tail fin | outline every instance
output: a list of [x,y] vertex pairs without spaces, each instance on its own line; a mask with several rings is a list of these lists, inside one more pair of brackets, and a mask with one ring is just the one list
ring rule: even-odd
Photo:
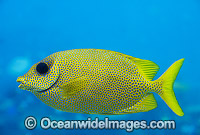
[[181,67],[183,63],[184,59],[185,58],[181,59],[173,63],[161,77],[157,80],[156,81],[162,82],[162,91],[158,92],[158,93],[161,97],[166,103],[177,115],[181,116],[185,115],[184,114],[176,99],[173,89],[173,87],[174,81],[175,81]]

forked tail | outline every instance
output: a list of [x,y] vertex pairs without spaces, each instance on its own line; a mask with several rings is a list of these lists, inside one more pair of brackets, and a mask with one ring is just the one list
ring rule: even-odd
[[173,63],[167,70],[160,78],[155,81],[157,81],[162,83],[162,88],[157,92],[166,103],[177,115],[181,116],[185,115],[184,114],[181,108],[176,99],[176,97],[174,93],[173,88],[174,81],[175,81],[181,67],[183,63],[184,59],[185,58],[181,59]]

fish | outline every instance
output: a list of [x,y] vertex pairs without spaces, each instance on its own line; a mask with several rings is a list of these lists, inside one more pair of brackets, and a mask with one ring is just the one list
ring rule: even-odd
[[176,98],[173,88],[174,82],[185,59],[183,58],[173,63],[158,79],[154,80],[154,77],[159,69],[158,65],[151,61],[134,57],[121,53],[109,50],[97,49],[74,49],[70,50],[57,52],[45,58],[32,66],[26,74],[17,78],[17,82],[20,82],[19,89],[26,90],[32,92],[35,96],[47,105],[51,107],[65,112],[90,114],[111,115],[136,113],[141,112],[147,112],[156,108],[157,104],[154,94],[157,93],[165,102],[173,112],[179,116],[183,116],[184,114]]

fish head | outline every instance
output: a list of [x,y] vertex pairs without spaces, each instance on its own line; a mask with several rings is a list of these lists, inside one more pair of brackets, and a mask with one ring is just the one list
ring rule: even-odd
[[22,83],[18,86],[20,89],[31,91],[37,91],[39,92],[47,90],[51,88],[56,83],[59,78],[59,65],[56,61],[55,55],[50,55],[50,56],[33,65],[26,74],[17,78],[17,82],[18,82]]

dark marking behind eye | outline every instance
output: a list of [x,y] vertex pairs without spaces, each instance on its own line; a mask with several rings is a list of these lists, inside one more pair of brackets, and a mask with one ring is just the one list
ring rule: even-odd
[[42,62],[40,63],[36,66],[36,71],[41,74],[44,74],[48,72],[48,68],[49,69],[47,64]]

